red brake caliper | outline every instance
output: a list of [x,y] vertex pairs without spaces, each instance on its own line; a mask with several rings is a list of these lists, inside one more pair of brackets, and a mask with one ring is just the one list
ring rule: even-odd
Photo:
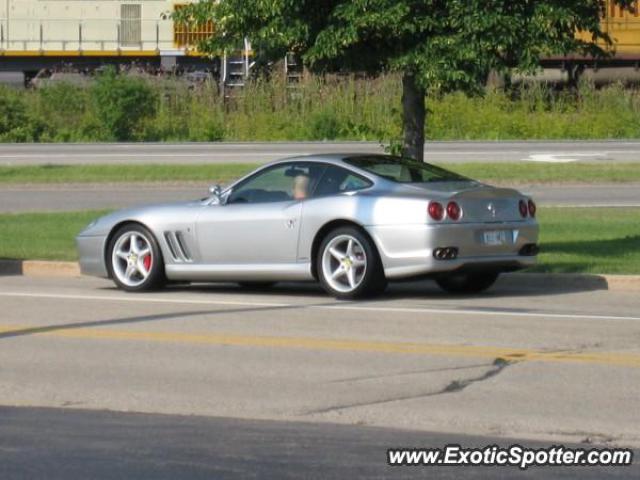
[[143,258],[143,262],[144,268],[148,271],[150,271],[152,263],[152,257],[150,253]]

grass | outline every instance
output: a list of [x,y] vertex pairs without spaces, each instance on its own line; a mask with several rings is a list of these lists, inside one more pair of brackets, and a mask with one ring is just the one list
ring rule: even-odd
[[518,184],[534,183],[538,184],[559,183],[573,183],[634,182],[640,181],[640,164],[628,163],[609,163],[605,164],[587,163],[577,163],[561,164],[526,162],[512,163],[474,163],[441,165],[444,167],[457,172],[468,177],[488,182]]
[[[212,165],[87,165],[71,166],[55,165],[33,166],[0,166],[0,184],[41,183],[108,183],[131,182],[191,182],[226,183],[254,169],[258,165],[252,164],[214,164]],[[553,164],[520,162],[518,163],[473,163],[444,165],[444,167],[455,171],[472,178],[492,183],[559,183],[640,182],[640,163],[583,164]]]
[[87,183],[164,182],[216,182],[224,183],[241,176],[258,166],[255,164],[216,164],[212,165],[71,165],[51,165],[14,167],[0,166],[0,184],[41,183]]
[[[184,141],[365,140],[389,142],[401,138],[401,77],[395,73],[373,78],[306,75],[295,89],[287,88],[282,74],[275,72],[268,80],[260,79],[248,83],[240,96],[226,99],[213,82],[191,90],[180,78],[105,78],[83,87],[61,83],[33,90],[18,90],[0,86],[0,142],[88,142],[120,140],[141,141]],[[640,89],[614,85],[599,89],[585,83],[576,90],[557,91],[542,85],[531,85],[510,91],[490,90],[480,96],[470,97],[458,92],[427,97],[426,137],[433,140],[578,139],[623,139],[640,137]],[[112,102],[127,96],[128,102]],[[139,93],[132,99],[128,97],[132,92]]]
[[[539,258],[540,262],[534,271],[559,272],[640,274],[640,209],[624,208],[596,208],[586,209],[564,208],[540,208],[539,213],[542,252]],[[0,258],[25,259],[65,260],[76,260],[74,236],[92,220],[106,212],[85,211],[81,212],[42,214],[0,214]]]
[[75,236],[94,219],[106,213],[105,211],[83,211],[79,212],[49,213],[0,214],[0,258],[46,260],[77,260],[74,240]]
[[541,225],[541,235],[540,242],[542,250],[536,271],[563,273],[569,272],[594,273],[640,274],[640,208],[540,208],[538,217]]

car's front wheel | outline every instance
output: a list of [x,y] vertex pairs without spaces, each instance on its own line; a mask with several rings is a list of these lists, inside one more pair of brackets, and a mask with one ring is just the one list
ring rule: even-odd
[[332,231],[322,241],[317,259],[317,269],[320,282],[324,289],[335,297],[342,299],[350,299],[382,292],[386,287],[386,281],[380,260],[376,250],[370,239],[358,229],[354,227],[343,227]]
[[158,288],[164,284],[165,280],[163,258],[157,242],[149,230],[140,225],[130,224],[122,227],[113,236],[109,244],[107,257],[110,276],[118,287],[127,291],[146,291]]
[[499,276],[499,272],[475,272],[473,273],[456,273],[440,276],[436,278],[437,284],[444,290],[450,293],[461,294],[479,293],[488,289],[493,285]]

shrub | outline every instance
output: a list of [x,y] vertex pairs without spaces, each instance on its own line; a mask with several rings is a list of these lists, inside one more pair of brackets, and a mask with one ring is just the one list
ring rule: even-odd
[[139,138],[143,122],[154,115],[157,109],[158,94],[149,84],[142,79],[118,74],[113,69],[109,69],[99,75],[90,91],[94,101],[98,119],[114,139],[119,141],[132,140]]
[[340,133],[340,125],[335,113],[329,110],[322,110],[311,115],[311,119],[309,125],[309,138],[312,140],[333,140],[339,137]]
[[29,112],[24,96],[20,92],[9,87],[0,86],[0,141],[5,142],[23,142],[38,141],[45,128],[44,124],[36,117]]
[[[34,91],[0,87],[0,142],[50,141],[54,142],[130,140],[175,141],[214,141],[363,140],[388,142],[401,137],[401,82],[397,75],[384,75],[377,78],[322,76],[306,76],[295,87],[287,86],[282,75],[248,81],[245,87],[226,98],[215,84],[199,85],[192,89],[178,77],[158,79],[119,75],[113,70],[108,70],[87,86],[53,84]],[[543,85],[528,85],[513,91],[490,90],[480,97],[468,97],[460,92],[428,98],[427,137],[432,140],[583,139],[640,137],[640,91],[618,85],[598,89],[584,82],[577,90],[556,91]]]

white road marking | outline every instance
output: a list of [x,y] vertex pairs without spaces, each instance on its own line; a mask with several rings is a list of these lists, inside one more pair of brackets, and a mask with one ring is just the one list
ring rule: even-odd
[[[42,154],[0,154],[0,158],[5,159],[36,158],[40,158],[45,157],[46,159],[57,158],[84,158],[88,157],[97,158],[106,158],[119,157],[126,158],[135,156],[136,157],[245,157],[249,156],[258,157],[262,157],[266,156],[273,157],[280,157],[284,152],[265,153],[257,152],[221,152],[199,153],[93,153],[89,152],[85,153],[75,153],[55,154],[43,152]],[[286,152],[287,155],[294,156],[307,154],[300,152]]]
[[553,163],[569,163],[578,161],[578,158],[572,158],[570,157],[593,158],[606,158],[606,153],[597,153],[544,153],[532,154],[527,158],[522,160],[527,161]]
[[[95,153],[90,151],[78,153],[52,154],[48,152],[19,153],[11,154],[0,154],[0,158],[6,159],[33,158],[62,158],[75,157],[79,158],[90,157],[196,157],[269,156],[293,156],[318,154],[318,151],[293,152],[286,150],[281,151],[267,152],[237,152],[215,151],[199,153],[139,153],[135,152],[127,153]],[[432,154],[445,156],[450,155],[488,155],[511,154],[526,154],[527,151],[519,150],[455,151],[448,151],[428,150],[424,153],[428,156]]]
[[30,298],[46,298],[68,300],[87,300],[150,303],[209,305],[286,308],[303,308],[372,312],[403,313],[414,313],[456,315],[501,316],[540,318],[568,318],[590,320],[609,320],[640,321],[640,317],[628,316],[576,314],[545,312],[516,312],[504,310],[476,309],[452,309],[426,308],[370,306],[363,305],[357,306],[348,304],[318,305],[287,303],[270,303],[243,301],[230,301],[208,300],[176,298],[160,298],[141,295],[128,296],[120,295],[108,296],[69,294],[56,294],[13,292],[0,292],[0,296],[7,297]]
[[493,316],[539,317],[567,318],[596,320],[630,320],[635,321],[640,320],[640,317],[614,316],[602,315],[569,314],[555,313],[533,312],[515,312],[503,310],[454,309],[420,308],[400,307],[373,307],[325,306],[320,308],[347,310],[355,310],[385,312],[425,313],[448,314],[463,314]]
[[114,296],[84,295],[58,294],[32,293],[15,292],[0,292],[0,296],[13,297],[38,298],[64,299],[73,300],[88,300],[111,301],[134,302],[161,303],[173,304],[180,303],[186,304],[209,305],[244,306],[269,307],[284,307],[295,306],[295,304],[263,303],[257,302],[226,301],[210,300],[186,299],[164,298],[157,298],[140,295],[135,297],[123,296],[124,295]]

